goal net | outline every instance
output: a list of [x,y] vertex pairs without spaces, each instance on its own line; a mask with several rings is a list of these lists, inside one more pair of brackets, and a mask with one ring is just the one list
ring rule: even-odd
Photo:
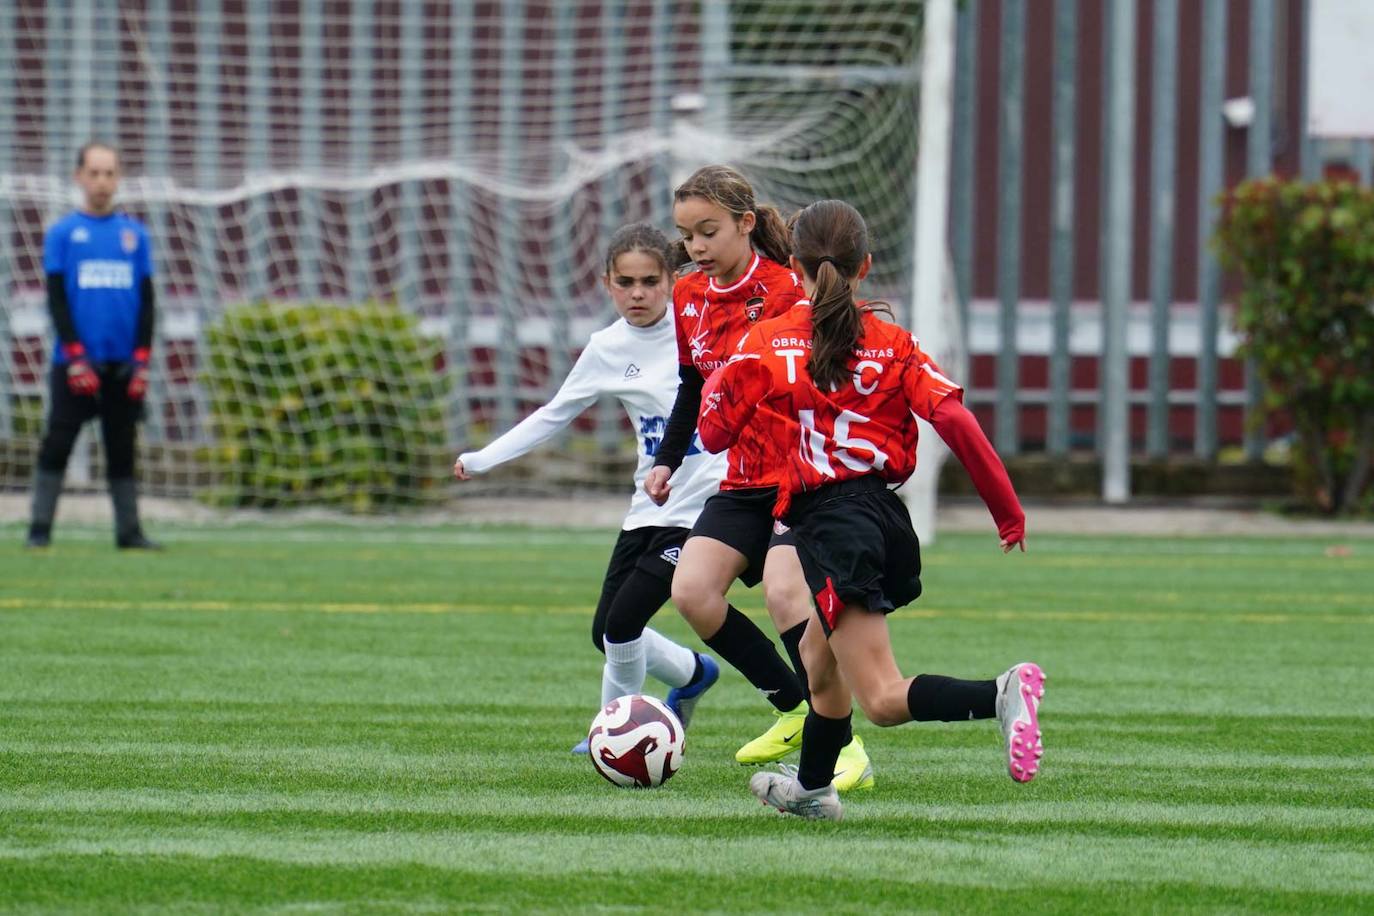
[[[497,2],[464,3],[213,0],[190,7],[161,0],[116,4],[77,0],[72,10],[23,0],[0,5],[0,385],[3,486],[26,487],[41,429],[51,335],[43,294],[42,238],[45,227],[78,202],[71,179],[76,151],[89,138],[105,139],[122,154],[121,206],[147,223],[153,241],[160,316],[148,420],[139,447],[144,490],[169,495],[196,495],[226,506],[335,505],[362,512],[450,497],[447,472],[455,451],[481,445],[519,420],[554,392],[588,335],[615,315],[598,283],[605,243],[618,225],[645,219],[672,233],[671,188],[694,168],[714,161],[735,164],[754,182],[759,199],[788,211],[822,197],[844,197],[866,216],[875,242],[875,267],[866,291],[905,308],[910,294],[918,64],[922,7],[918,0]],[[624,487],[635,450],[619,406],[601,403],[541,459],[519,462],[463,492],[552,492],[583,487]]]

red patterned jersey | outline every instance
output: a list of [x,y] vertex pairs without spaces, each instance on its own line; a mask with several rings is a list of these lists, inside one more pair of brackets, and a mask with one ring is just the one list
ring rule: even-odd
[[[764,425],[781,432],[779,485],[789,495],[838,481],[876,473],[893,484],[905,481],[915,469],[918,430],[914,417],[929,420],[940,403],[952,395],[961,397],[961,387],[946,377],[907,331],[868,312],[863,314],[861,339],[849,363],[851,377],[834,391],[822,392],[815,386],[807,370],[812,334],[809,304],[805,303],[778,318],[759,323],[745,338],[736,361],[704,388],[700,432],[708,448],[737,433]],[[790,498],[782,498],[778,510],[783,512]]]
[[[789,269],[755,253],[748,269],[738,281],[725,287],[698,271],[678,279],[672,292],[680,364],[695,366],[705,379],[734,355],[744,337],[756,323],[784,314],[805,294],[797,278]],[[770,423],[761,423],[743,433],[730,448],[727,474],[720,487],[726,489],[770,486],[776,483],[772,473],[780,462],[778,455],[769,456],[770,444],[775,442],[779,433],[769,429]]]

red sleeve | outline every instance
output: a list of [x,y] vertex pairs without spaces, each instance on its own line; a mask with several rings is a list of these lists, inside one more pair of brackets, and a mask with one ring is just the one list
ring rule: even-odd
[[758,354],[739,354],[713,372],[703,387],[697,425],[699,436],[704,447],[711,453],[723,452],[733,445],[753,417],[761,401],[772,389],[772,378]]
[[962,397],[962,387],[944,375],[936,363],[922,350],[914,339],[907,336],[911,343],[911,370],[905,374],[907,400],[915,414],[933,424],[933,417],[942,402],[951,396]]
[[930,418],[931,424],[967,470],[979,494],[989,509],[997,525],[999,537],[1012,544],[1024,539],[1025,515],[1002,462],[973,415],[957,397],[946,397],[937,404]]

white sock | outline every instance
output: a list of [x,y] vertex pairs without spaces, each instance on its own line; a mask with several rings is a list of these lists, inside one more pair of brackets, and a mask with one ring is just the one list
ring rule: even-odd
[[602,683],[602,707],[621,696],[642,693],[646,670],[645,641],[642,637],[623,643],[614,643],[604,640],[605,658]]
[[696,669],[696,652],[674,642],[651,628],[646,628],[643,632],[641,640],[645,646],[645,661],[647,673],[670,687],[682,687],[689,683]]

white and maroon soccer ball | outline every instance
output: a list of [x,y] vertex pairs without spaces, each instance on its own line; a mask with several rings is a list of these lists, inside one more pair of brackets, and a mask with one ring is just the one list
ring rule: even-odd
[[679,768],[683,754],[685,731],[677,716],[659,699],[641,695],[627,695],[614,700],[604,707],[592,722],[588,737],[591,762],[599,774],[616,786],[649,788],[658,786],[669,779]]

